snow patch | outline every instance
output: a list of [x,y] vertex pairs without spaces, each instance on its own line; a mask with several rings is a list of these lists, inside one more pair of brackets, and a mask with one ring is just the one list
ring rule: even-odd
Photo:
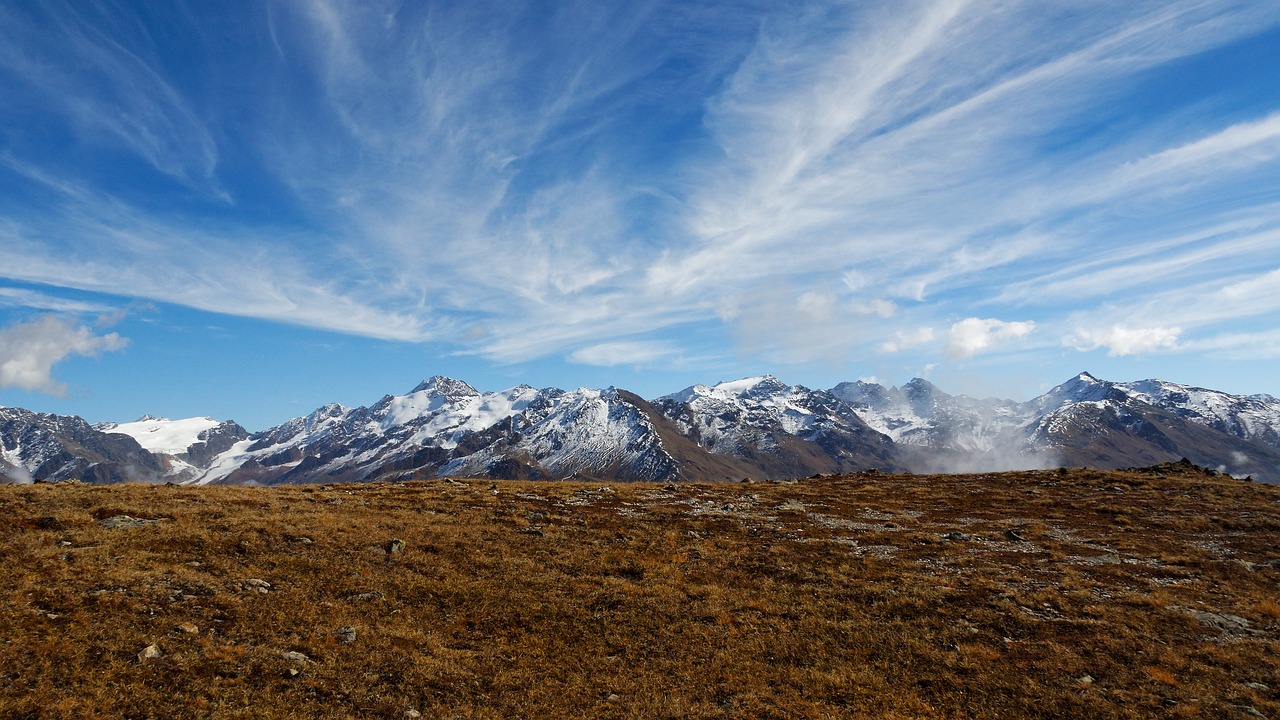
[[217,427],[222,423],[211,418],[201,417],[173,420],[146,416],[141,420],[129,423],[116,424],[105,431],[127,435],[134,438],[142,447],[150,452],[174,455],[185,453],[190,446],[200,441],[199,434]]

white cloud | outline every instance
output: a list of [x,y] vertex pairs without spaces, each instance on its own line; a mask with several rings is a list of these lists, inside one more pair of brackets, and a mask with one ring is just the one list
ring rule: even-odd
[[119,312],[119,308],[100,303],[82,301],[53,296],[45,293],[20,288],[0,287],[0,307],[14,307],[65,313],[111,315]]
[[570,354],[569,359],[574,363],[599,366],[636,365],[645,365],[656,361],[670,358],[674,353],[673,349],[664,343],[635,341],[621,341],[623,342],[604,343],[582,348]]
[[996,319],[983,319],[972,317],[960,321],[954,324],[949,331],[947,349],[948,355],[954,358],[963,359],[993,348],[1008,341],[1023,338],[1030,334],[1035,329],[1035,323],[1031,321],[1017,322],[1007,322]]
[[1064,343],[1081,351],[1088,351],[1100,348],[1106,348],[1111,356],[1135,355],[1158,350],[1175,348],[1182,330],[1177,327],[1147,327],[1133,328],[1122,325],[1114,325],[1109,328],[1100,330],[1078,329],[1074,334],[1065,339]]
[[936,333],[932,327],[922,327],[912,331],[899,330],[895,332],[894,339],[883,343],[880,348],[883,352],[892,353],[925,345],[935,341]]
[[899,308],[894,302],[880,298],[877,298],[865,303],[860,303],[854,304],[852,308],[855,313],[866,315],[875,315],[885,319],[893,316],[898,312]]
[[99,336],[91,329],[56,316],[47,315],[35,320],[15,324],[0,330],[0,387],[16,387],[24,390],[38,391],[60,396],[66,393],[66,385],[54,380],[51,373],[54,365],[71,355],[96,356],[102,352],[123,349],[128,341],[114,332]]

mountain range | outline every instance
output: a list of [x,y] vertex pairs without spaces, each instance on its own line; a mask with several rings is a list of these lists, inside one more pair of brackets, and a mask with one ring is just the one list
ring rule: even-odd
[[512,479],[579,479],[664,482],[790,478],[875,469],[884,472],[967,472],[1078,466],[1106,469],[1151,465],[1181,458],[1237,476],[1280,483],[1280,401],[1268,395],[1239,396],[1157,380],[1116,383],[1083,373],[1026,402],[947,394],[922,378],[894,388],[859,380],[818,391],[765,376],[693,387],[649,401],[619,388],[565,390],[524,386],[484,393],[461,381],[436,375],[404,395],[388,395],[370,406],[353,408],[332,404],[252,435],[236,423],[204,418],[176,420],[148,417],[129,423],[90,424],[79,418],[0,407],[0,478],[13,482],[50,481],[252,484],[328,483],[458,476]]

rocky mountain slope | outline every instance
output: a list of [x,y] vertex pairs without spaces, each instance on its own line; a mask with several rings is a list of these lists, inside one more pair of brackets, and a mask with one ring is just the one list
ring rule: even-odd
[[163,478],[163,469],[158,459],[128,435],[101,432],[80,418],[38,413],[16,408],[0,408],[0,477],[11,482],[38,480],[57,481],[77,480],[96,483],[115,483],[128,481],[157,482]]
[[12,479],[258,484],[322,483],[443,476],[514,479],[703,480],[775,479],[876,469],[884,471],[953,472],[1079,466],[1113,469],[1187,458],[1222,472],[1280,483],[1280,401],[1267,395],[1238,396],[1156,380],[1114,384],[1083,373],[1027,402],[949,395],[921,378],[895,388],[857,381],[818,391],[766,376],[691,388],[649,401],[621,389],[537,389],[524,385],[497,392],[481,392],[459,380],[434,376],[404,395],[389,395],[370,406],[353,408],[332,404],[252,436],[235,423],[203,418],[174,421],[147,417],[133,423],[90,426],[82,420],[0,408],[0,473]]

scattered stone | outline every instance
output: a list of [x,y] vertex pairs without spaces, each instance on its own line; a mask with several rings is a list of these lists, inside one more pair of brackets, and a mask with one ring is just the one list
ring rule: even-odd
[[966,533],[956,531],[952,531],[944,534],[940,537],[944,540],[951,541],[969,541],[973,540],[973,536]]
[[156,524],[159,520],[137,518],[126,515],[117,515],[97,521],[101,526],[108,529],[128,529],[142,527]]
[[61,540],[56,543],[60,547],[68,547],[72,546],[73,542],[66,540]]
[[1252,706],[1246,705],[1240,705],[1229,705],[1234,709],[1247,715],[1255,717],[1266,717],[1259,710]]
[[519,532],[537,537],[542,537],[546,534],[540,526],[531,526],[530,527],[524,528]]
[[178,625],[177,628],[181,632],[189,634],[198,634],[199,630],[198,626],[190,622],[186,622]]
[[261,594],[266,594],[270,592],[273,586],[266,581],[258,578],[249,578],[242,582],[242,587],[247,590]]
[[1091,686],[1095,681],[1095,679],[1091,675],[1085,674],[1075,679],[1076,684],[1085,687]]
[[369,591],[358,593],[349,594],[343,598],[348,601],[359,602],[375,601],[383,599],[383,594],[379,591]]
[[156,659],[162,656],[162,652],[158,645],[153,643],[144,648],[138,655],[139,662],[145,662],[149,660]]
[[300,652],[294,651],[286,651],[282,653],[282,658],[287,661],[304,664],[313,662],[308,656]]
[[344,626],[334,631],[334,636],[341,644],[351,644],[355,642],[357,638],[357,632],[355,628],[351,626]]
[[295,667],[291,667],[287,669],[281,674],[287,679],[292,679],[296,678],[301,675],[301,671]]
[[1004,537],[1008,540],[1015,542],[1025,542],[1024,537],[1017,531],[1013,529],[1009,529],[1004,532]]
[[1177,606],[1167,606],[1167,609],[1183,611],[1200,621],[1207,626],[1212,627],[1229,634],[1236,633],[1259,634],[1258,630],[1252,629],[1248,620],[1240,616],[1223,613],[1218,613]]
[[406,548],[406,542],[400,539],[392,539],[386,543],[385,549],[389,557],[403,554]]
[[617,702],[621,699],[620,696],[614,693],[610,693],[606,698],[606,701],[612,703]]
[[1270,690],[1270,686],[1262,683],[1254,682],[1247,682],[1243,684],[1248,688],[1262,692],[1266,692]]
[[422,716],[420,712],[415,709],[408,709],[403,715],[407,718],[419,718]]

